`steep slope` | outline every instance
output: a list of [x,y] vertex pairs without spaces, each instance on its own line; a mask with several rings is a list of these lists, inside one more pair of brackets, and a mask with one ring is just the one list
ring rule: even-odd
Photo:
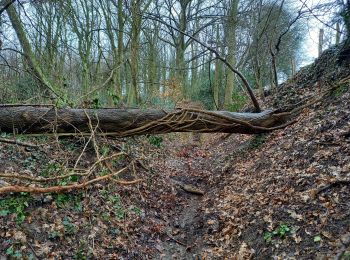
[[[204,203],[214,207],[202,209],[208,213],[216,213],[220,224],[219,232],[207,235],[206,239],[217,245],[206,249],[208,257],[253,257],[259,259],[273,258],[280,259],[293,259],[323,257],[333,257],[342,255],[347,248],[349,258],[350,232],[350,103],[349,80],[346,80],[350,72],[349,68],[336,66],[336,49],[325,52],[313,65],[304,69],[293,79],[281,86],[280,92],[269,99],[270,104],[281,105],[295,104],[308,97],[314,96],[342,80],[342,84],[325,99],[310,107],[304,109],[297,119],[296,123],[286,128],[264,136],[257,136],[245,142],[245,148],[232,158],[224,173],[217,177],[213,176],[213,181],[218,187],[213,190]],[[240,136],[234,136],[215,151],[237,154],[236,147],[243,146]]]

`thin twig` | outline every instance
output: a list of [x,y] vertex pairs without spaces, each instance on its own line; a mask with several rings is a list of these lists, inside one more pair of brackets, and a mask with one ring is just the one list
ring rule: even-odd
[[101,158],[97,161],[88,169],[83,173],[78,173],[76,172],[64,175],[48,178],[37,178],[29,176],[21,175],[14,173],[10,174],[0,173],[0,177],[9,179],[13,179],[26,180],[36,182],[48,182],[62,179],[67,178],[73,176],[86,176],[90,174],[96,168],[97,164],[101,164],[100,163],[118,156],[124,154],[123,152],[120,152],[104,158]]
[[187,245],[184,243],[176,239],[172,236],[166,232],[166,234],[170,239],[179,244],[187,248]]

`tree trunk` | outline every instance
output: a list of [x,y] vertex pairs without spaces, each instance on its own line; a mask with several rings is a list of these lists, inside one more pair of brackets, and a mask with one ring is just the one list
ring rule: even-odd
[[338,21],[336,24],[336,32],[335,43],[337,46],[340,42],[340,24]]
[[[218,59],[216,59],[215,62],[214,85],[213,83],[213,96],[216,110],[217,108],[218,110],[220,106],[219,101],[219,95],[220,91],[219,91],[222,86],[222,62]],[[220,37],[220,28],[218,24],[216,27],[216,44],[218,52],[221,52],[222,45],[219,41]]]
[[272,66],[271,70],[272,68],[273,84],[274,87],[277,91],[278,85],[278,79],[276,59],[276,55],[272,50],[271,48],[271,66]]
[[[229,10],[228,19],[226,26],[227,40],[227,47],[228,51],[227,58],[228,63],[232,65],[234,67],[236,63],[236,32],[237,24],[238,8],[238,4],[239,0],[233,0],[232,2],[231,0],[231,5]],[[225,88],[225,92],[224,105],[226,109],[230,107],[232,103],[232,97],[234,86],[235,78],[235,74],[233,71],[229,70],[227,73],[227,82]]]
[[138,104],[140,101],[138,81],[139,81],[138,73],[139,69],[139,51],[140,45],[141,19],[141,15],[140,17],[141,9],[140,5],[142,1],[138,0],[133,0],[131,8],[132,10],[132,23],[130,45],[131,45],[130,56],[130,64],[131,80],[131,84],[128,95],[128,104],[133,105]]
[[318,50],[318,57],[320,57],[322,53],[323,49],[324,32],[324,29],[320,29],[319,31],[319,35]]
[[206,111],[191,109],[168,111],[157,109],[148,109],[146,110],[134,109],[58,109],[53,107],[31,106],[0,105],[0,130],[4,132],[28,134],[55,133],[75,133],[78,135],[81,133],[91,133],[91,128],[98,129],[99,133],[107,135],[122,136],[126,136],[148,134],[156,134],[174,132],[215,132],[232,133],[253,134],[266,132],[283,127],[283,125],[288,119],[287,113],[278,114],[274,111],[268,110],[258,113],[238,113],[223,111]]
[[10,20],[13,28],[17,36],[23,50],[26,59],[30,67],[34,74],[41,84],[47,88],[57,96],[59,96],[58,92],[50,82],[46,76],[43,72],[33,52],[29,41],[27,37],[21,21],[13,4],[10,4],[6,10]]
[[291,78],[295,76],[296,72],[296,62],[295,57],[292,57],[291,60]]
[[[176,70],[176,78],[180,85],[181,85],[183,98],[185,99],[188,98],[187,79],[186,67],[185,58],[186,45],[185,40],[185,35],[181,33],[179,33],[179,34],[176,41],[176,54],[175,58]],[[187,26],[187,13],[186,15],[188,5],[190,4],[191,0],[180,0],[179,28],[181,32],[186,32]]]
[[122,77],[124,54],[124,42],[123,44],[124,36],[124,19],[123,6],[123,2],[122,0],[118,0],[118,44],[118,49],[117,54],[118,60],[117,58],[116,77],[116,90],[118,97],[122,100],[123,79]]

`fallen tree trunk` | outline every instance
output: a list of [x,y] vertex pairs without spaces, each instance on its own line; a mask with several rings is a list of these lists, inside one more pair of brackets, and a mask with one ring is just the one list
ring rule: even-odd
[[158,109],[59,109],[52,106],[0,105],[0,131],[5,132],[27,134],[60,133],[65,133],[84,134],[89,133],[93,130],[103,135],[126,136],[146,134],[156,134],[174,132],[198,132],[207,133],[214,132],[231,133],[254,134],[271,131],[285,126],[287,121],[290,117],[290,113],[278,113],[272,110],[268,110],[258,113],[238,113],[223,111],[210,111],[191,109],[185,109],[169,111]]

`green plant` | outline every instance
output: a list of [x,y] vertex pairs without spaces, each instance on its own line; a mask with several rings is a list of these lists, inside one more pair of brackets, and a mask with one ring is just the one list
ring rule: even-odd
[[23,159],[22,165],[26,168],[32,168],[36,167],[34,165],[36,161],[35,157],[31,156],[29,157],[24,160]]
[[59,237],[60,237],[60,233],[57,231],[55,230],[49,233],[49,239],[55,239]]
[[346,260],[350,260],[350,251],[348,251],[344,253],[342,257],[344,257],[341,259]]
[[77,228],[75,224],[71,223],[70,219],[68,217],[64,217],[64,219],[62,223],[63,223],[64,229],[64,233],[67,235],[71,235],[75,233],[76,233],[77,229]]
[[348,84],[343,84],[339,86],[339,87],[332,91],[331,95],[334,97],[339,97],[347,91],[348,91],[349,87]]
[[84,250],[80,250],[74,255],[73,259],[81,260],[85,260],[88,259],[87,256],[83,251]]
[[101,108],[102,106],[102,104],[99,98],[95,97],[97,98],[93,98],[95,99],[91,100],[92,106],[92,108],[97,109]]
[[43,169],[40,173],[41,176],[46,177],[51,177],[56,174],[63,170],[62,166],[58,163],[57,162],[53,162],[48,164],[47,165],[44,170]]
[[65,186],[72,182],[77,182],[79,178],[78,177],[77,175],[73,175],[68,177],[67,177],[58,181],[58,185],[63,186]]
[[20,193],[22,194],[15,196],[17,197],[12,197],[0,200],[0,216],[5,216],[9,214],[16,214],[16,221],[19,223],[23,222],[28,214],[25,210],[29,205],[29,202],[31,198],[27,193]]
[[114,89],[110,88],[107,90],[107,94],[109,98],[111,98],[112,101],[114,106],[118,106],[118,105],[120,101],[120,97],[116,94],[115,93]]
[[150,144],[155,146],[159,148],[161,147],[163,140],[163,138],[158,136],[150,135],[148,138]]
[[102,146],[101,151],[101,155],[103,156],[107,156],[109,154],[110,150],[111,149],[107,146]]
[[253,149],[259,148],[261,145],[265,143],[267,138],[265,134],[258,134],[254,136],[250,143],[250,148]]
[[7,249],[5,253],[7,253],[5,254],[12,258],[19,259],[23,259],[22,254],[19,250],[15,250],[14,247],[15,246],[11,246],[8,248]]
[[264,240],[267,242],[271,242],[272,238],[277,237],[281,238],[285,238],[285,236],[291,232],[291,228],[286,224],[281,224],[281,225],[271,232],[265,232],[264,235]]
[[104,167],[103,167],[99,173],[99,175],[104,176],[108,174],[109,173],[109,169]]
[[322,240],[321,236],[319,235],[318,235],[314,237],[313,241],[316,242],[321,242]]
[[109,222],[111,218],[109,214],[110,213],[102,213],[101,217],[102,219],[103,220],[107,222]]
[[72,101],[68,98],[68,94],[66,93],[62,94],[61,93],[61,98],[57,99],[56,102],[56,107],[59,108],[74,107],[74,102]]
[[232,95],[232,101],[233,103],[229,106],[228,110],[234,112],[236,112],[243,108],[243,107],[246,103],[247,99],[246,95],[241,95],[238,91],[234,91]]
[[125,214],[125,210],[122,205],[121,200],[121,198],[117,195],[110,195],[108,198],[108,199],[113,205],[113,211],[117,219],[122,220],[120,219],[124,219]]
[[12,137],[12,134],[7,133],[5,132],[0,132],[1,133],[0,136],[0,137],[4,138],[8,138]]
[[73,206],[75,210],[80,211],[82,211],[82,205],[81,201],[82,199],[82,195],[80,194],[53,194],[57,207],[62,208],[68,207],[69,206]]
[[135,206],[134,205],[131,209],[133,212],[139,216],[142,214],[142,210],[139,208]]
[[70,197],[72,197],[68,194],[57,194],[57,195],[55,199],[56,204],[59,208],[63,208],[70,200]]
[[73,259],[82,260],[91,259],[92,257],[92,253],[91,248],[90,250],[86,242],[87,241],[80,241],[80,244],[74,256],[73,255]]

